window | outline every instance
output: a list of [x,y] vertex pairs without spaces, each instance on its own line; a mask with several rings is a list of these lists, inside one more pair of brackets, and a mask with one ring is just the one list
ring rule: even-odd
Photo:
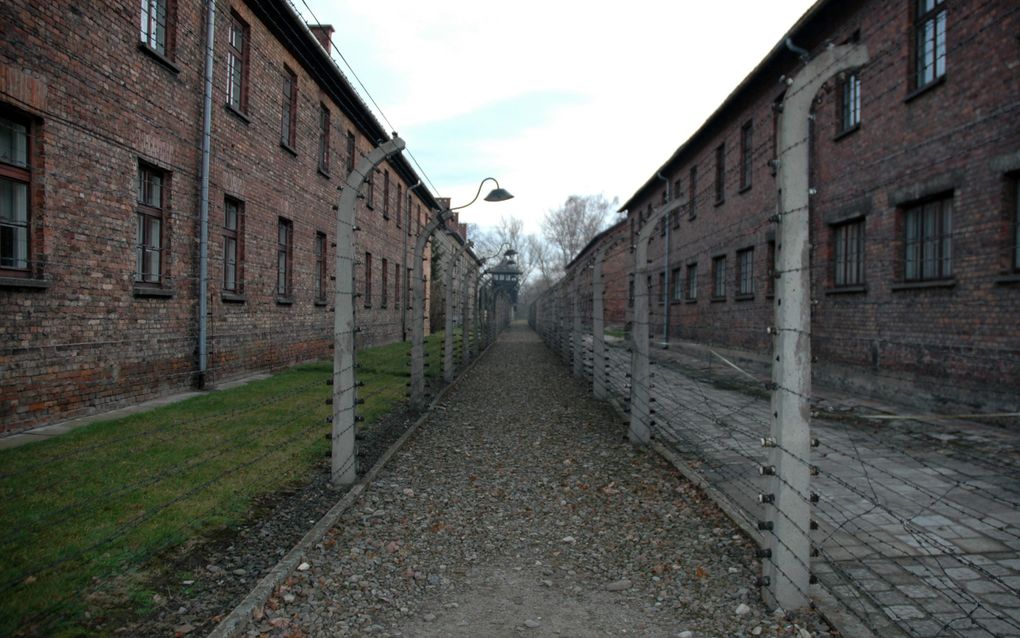
[[753,269],[754,250],[753,247],[737,251],[736,296],[747,297],[753,296],[754,292]]
[[[673,227],[678,228],[679,226],[681,214],[680,208],[672,210]],[[675,182],[673,191],[675,199],[681,197],[682,189],[682,184],[680,179],[678,178]]]
[[691,165],[689,172],[689,182],[688,186],[689,194],[688,199],[689,203],[688,206],[689,219],[694,219],[696,216],[696,206],[697,194],[696,190],[697,176],[697,165]]
[[863,274],[864,242],[864,220],[860,219],[838,225],[833,228],[834,253],[834,269],[833,282],[836,287],[857,286],[864,284]]
[[140,42],[154,52],[168,59],[172,58],[173,48],[173,29],[172,0],[141,0],[141,15]]
[[747,121],[741,128],[740,169],[740,187],[742,191],[750,188],[752,184],[752,166],[753,150],[752,141],[753,133],[751,121]]
[[165,191],[167,183],[164,171],[141,163],[138,174],[136,221],[137,221],[136,244],[136,264],[134,278],[136,282],[158,284],[162,282],[163,271],[161,255],[162,250]]
[[383,195],[382,210],[384,219],[389,219],[390,188],[390,176],[388,170],[383,170]]
[[388,281],[389,277],[388,260],[383,257],[381,264],[381,305],[382,308],[388,308]]
[[1013,220],[1014,224],[1013,241],[1013,269],[1020,272],[1020,177],[1013,179],[1013,194],[1014,198],[1013,203]]
[[324,104],[320,104],[319,135],[318,160],[318,167],[321,172],[328,175],[330,170],[330,112]]
[[715,205],[721,204],[724,200],[725,191],[724,190],[725,168],[724,160],[725,156],[725,148],[724,144],[720,144],[715,150]]
[[916,8],[914,28],[914,88],[918,89],[928,86],[945,75],[946,65],[946,9],[943,0],[916,0]]
[[395,216],[397,228],[401,228],[402,221],[404,200],[402,185],[398,180],[397,186],[396,201],[396,212]]
[[364,307],[369,308],[371,307],[372,294],[372,257],[371,253],[366,252],[365,257],[364,270],[365,268],[364,279],[365,284],[364,291]]
[[224,203],[224,222],[223,233],[224,269],[223,290],[240,294],[243,290],[243,271],[242,273],[244,212],[243,202],[227,196]]
[[698,267],[697,263],[692,263],[687,265],[685,292],[685,299],[688,301],[697,301],[698,281]]
[[861,109],[860,80],[859,75],[855,72],[847,75],[840,85],[839,115],[840,133],[844,133],[853,130],[859,126],[861,119],[860,107]]
[[674,268],[671,273],[673,287],[671,300],[675,302],[681,301],[683,298],[683,283],[681,269],[679,268]]
[[284,74],[282,90],[281,135],[281,144],[290,149],[295,149],[296,143],[297,99],[298,95],[297,76],[288,68],[284,66]]
[[400,307],[402,298],[401,295],[401,265],[397,262],[394,266],[394,287],[395,285],[394,297],[395,307]]
[[952,277],[951,206],[951,198],[942,198],[917,205],[905,211],[904,218],[904,281],[920,281],[946,279]]
[[778,132],[781,115],[784,107],[785,95],[785,91],[777,96],[772,104],[772,137],[771,141],[772,153],[772,158],[769,163],[770,173],[775,178],[778,171],[778,163],[781,152],[778,146]]
[[411,304],[410,296],[411,294],[411,287],[410,283],[413,270],[410,266],[405,269],[404,302],[404,308],[410,308]]
[[634,306],[635,290],[635,282],[634,275],[630,274],[628,277],[628,307],[631,308]]
[[281,217],[278,221],[278,239],[277,262],[278,269],[277,292],[278,297],[286,299],[290,297],[292,289],[292,279],[291,275],[292,263],[293,226],[291,221]]
[[659,272],[658,275],[658,279],[657,298],[659,305],[663,305],[665,301],[666,290],[665,285],[665,272]]
[[29,127],[27,123],[0,116],[0,270],[22,271],[14,274],[25,276],[30,266],[30,192],[31,176],[29,162]]
[[327,254],[326,237],[325,233],[317,232],[315,239],[315,299],[319,301],[325,301],[326,297],[327,263]]
[[717,300],[726,298],[726,256],[713,257],[712,268],[712,298]]
[[346,162],[346,170],[348,174],[354,170],[355,162],[355,152],[356,150],[355,137],[352,131],[347,131],[346,148],[347,157]]
[[374,169],[369,170],[365,184],[366,192],[366,205],[370,208],[374,208],[375,199],[374,196],[374,181],[376,170]]
[[227,104],[240,113],[247,113],[249,42],[249,27],[232,11],[231,16],[228,42],[227,65],[228,84],[227,89]]

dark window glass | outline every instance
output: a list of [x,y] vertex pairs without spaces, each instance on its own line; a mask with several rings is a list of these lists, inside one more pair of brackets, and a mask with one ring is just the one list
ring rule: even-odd
[[712,278],[713,280],[712,295],[714,299],[723,299],[726,295],[726,256],[713,257],[712,270]]
[[277,295],[286,298],[291,295],[292,287],[292,261],[293,227],[292,222],[284,218],[278,218],[278,238],[277,261],[278,270],[277,287]]
[[325,105],[320,104],[319,138],[318,159],[318,168],[324,173],[328,174],[330,169],[330,112]]
[[366,252],[365,256],[364,271],[364,280],[365,284],[364,293],[364,298],[363,302],[365,307],[371,307],[372,293],[372,257],[371,253]]
[[674,268],[671,273],[672,283],[673,288],[672,293],[672,301],[679,301],[683,299],[683,282],[681,268]]
[[317,231],[315,241],[315,298],[320,301],[325,300],[326,296],[327,264],[327,257],[326,234]]
[[243,288],[242,268],[244,211],[243,203],[238,200],[227,197],[224,204],[224,226],[223,230],[224,252],[224,269],[223,290],[239,293]]
[[687,271],[685,291],[685,300],[694,301],[697,299],[698,283],[698,265],[695,263],[687,265]]
[[924,203],[906,210],[904,216],[904,280],[909,281],[939,280],[952,277],[952,209],[950,197]]
[[291,70],[285,67],[282,90],[281,137],[281,143],[292,149],[296,146],[297,98],[297,77]]
[[136,218],[136,252],[135,281],[146,283],[161,283],[163,274],[162,259],[164,204],[166,177],[164,171],[147,165],[142,164],[139,168],[138,178]]
[[851,222],[838,225],[833,228],[834,254],[834,273],[833,282],[836,287],[860,285],[864,283],[863,275],[864,241],[864,220],[856,220]]
[[355,164],[355,154],[356,150],[355,137],[352,131],[348,131],[347,135],[346,146],[347,157],[346,164],[346,169],[348,174],[353,171]]
[[915,68],[914,77],[915,88],[921,88],[944,76],[946,69],[946,25],[947,13],[943,0],[916,0],[916,7],[914,37]]
[[247,112],[249,32],[248,25],[241,20],[236,14],[232,13],[230,22],[229,31],[227,61],[227,103],[236,110],[243,113]]
[[720,144],[715,151],[715,203],[718,204],[724,202],[725,190],[724,184],[725,176],[725,144]]
[[748,120],[741,129],[740,170],[740,185],[741,189],[746,189],[751,187],[752,183],[753,135],[752,122]]
[[30,265],[30,195],[31,175],[29,168],[29,127],[27,123],[0,116],[0,268],[24,271],[28,270]]
[[841,84],[840,115],[840,132],[845,132],[853,129],[859,125],[861,120],[861,115],[860,111],[861,107],[861,85],[859,76],[855,73],[849,73]]
[[753,248],[748,248],[737,252],[737,266],[736,281],[737,289],[736,294],[743,296],[753,295],[754,291],[753,268],[754,252]]

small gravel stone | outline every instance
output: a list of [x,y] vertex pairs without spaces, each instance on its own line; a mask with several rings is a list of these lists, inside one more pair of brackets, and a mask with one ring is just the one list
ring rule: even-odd
[[734,613],[738,616],[743,616],[751,612],[751,608],[746,604],[741,602],[736,608]]
[[529,628],[536,628],[540,627],[542,623],[540,621],[532,619],[528,619],[524,621],[524,625]]
[[626,579],[622,579],[610,583],[606,585],[606,590],[613,592],[624,591],[631,588],[632,584],[630,580]]

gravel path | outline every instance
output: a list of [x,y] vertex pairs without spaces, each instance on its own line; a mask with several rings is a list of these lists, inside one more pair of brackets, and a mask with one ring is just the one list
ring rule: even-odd
[[594,401],[527,327],[517,324],[506,333],[356,503],[254,617],[249,636],[590,636],[613,635],[666,636],[826,636],[829,631],[814,614],[789,622],[767,612],[752,584],[758,569],[751,544],[710,502],[653,452],[628,445],[621,420],[604,405]]

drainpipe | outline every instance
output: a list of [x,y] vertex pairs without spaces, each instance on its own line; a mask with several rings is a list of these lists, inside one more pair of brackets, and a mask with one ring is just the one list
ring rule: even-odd
[[212,97],[213,85],[215,0],[207,0],[206,32],[206,54],[203,114],[202,151],[200,175],[199,249],[198,351],[199,369],[195,385],[200,389],[205,386],[207,366],[207,326],[208,304],[208,226],[211,140]]
[[[413,227],[411,221],[411,196],[413,191],[422,185],[420,178],[417,183],[410,187],[406,191],[406,200],[407,214],[405,218],[406,230],[403,234],[403,246],[402,250],[403,270],[399,275],[404,279],[405,285],[401,288],[404,289],[404,299],[408,299],[411,295],[411,291],[406,289],[411,282],[406,275],[408,266],[407,262],[408,244],[408,237],[411,232]],[[406,302],[405,304],[402,299],[397,302],[401,304],[401,327],[402,341],[407,341],[407,336],[406,323],[408,310]]]
[[[670,241],[671,225],[670,221],[671,213],[667,212],[663,220],[665,227],[664,256],[664,275],[663,298],[664,311],[663,330],[663,348],[668,350],[669,344],[670,314],[670,301],[669,297],[670,283]],[[666,203],[668,204],[672,199],[671,186],[670,181],[659,171],[655,176],[666,183]]]

